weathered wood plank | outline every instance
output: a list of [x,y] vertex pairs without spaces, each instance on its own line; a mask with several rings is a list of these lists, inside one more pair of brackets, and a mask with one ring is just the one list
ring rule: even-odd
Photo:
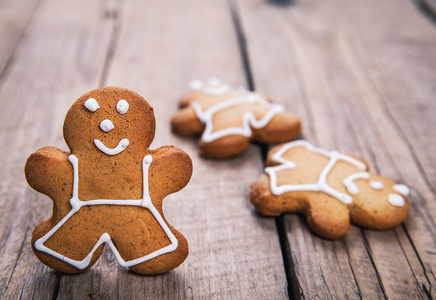
[[[229,7],[225,1],[126,1],[117,11],[117,27],[110,60],[103,85],[123,86],[136,91],[145,97],[154,108],[157,124],[157,133],[151,148],[167,144],[173,144],[189,153],[194,163],[194,173],[189,185],[180,192],[167,198],[164,203],[165,214],[170,223],[185,235],[190,245],[190,255],[182,265],[169,273],[153,277],[143,277],[132,274],[120,267],[114,266],[111,272],[105,272],[102,267],[115,259],[110,254],[88,272],[75,276],[62,276],[59,288],[59,298],[66,298],[81,282],[95,282],[95,278],[105,283],[104,290],[99,285],[89,284],[82,289],[74,291],[76,297],[82,298],[89,294],[103,298],[115,295],[121,298],[133,298],[150,297],[172,299],[195,298],[275,298],[280,299],[287,298],[287,285],[280,248],[274,221],[260,218],[248,206],[246,197],[249,186],[261,172],[261,158],[259,149],[253,145],[242,157],[228,161],[212,161],[199,158],[195,139],[181,139],[171,133],[169,119],[176,112],[178,99],[188,86],[189,81],[196,77],[205,81],[211,76],[218,76],[234,85],[244,85],[245,78]],[[109,287],[110,282],[119,282]]]
[[1,39],[0,48],[0,75],[4,72],[7,65],[11,59],[14,50],[17,46],[24,32],[24,30],[30,22],[32,15],[37,5],[38,1],[36,0],[27,1],[3,0],[0,3],[1,8],[0,13],[0,41]]
[[[296,109],[303,118],[304,137],[327,149],[334,149],[359,155],[368,160],[374,170],[386,176],[407,183],[415,189],[412,195],[412,212],[404,227],[398,227],[395,231],[377,232],[354,230],[345,238],[344,243],[323,241],[309,235],[299,217],[287,215],[284,219],[291,252],[303,297],[326,296],[341,297],[344,293],[353,297],[362,296],[366,298],[394,297],[426,297],[434,284],[434,255],[432,250],[435,246],[434,223],[434,190],[427,177],[436,169],[428,160],[434,151],[415,136],[418,131],[431,139],[430,143],[434,144],[430,127],[424,128],[430,112],[434,110],[431,90],[434,85],[435,54],[434,29],[423,17],[414,12],[412,4],[405,1],[399,4],[390,1],[354,4],[337,1],[333,3],[301,2],[285,7],[240,1],[238,5],[247,42],[255,86],[282,102],[290,109]],[[340,259],[331,259],[333,253],[343,256],[345,250],[348,254],[349,270],[341,267]],[[336,283],[322,275],[333,265],[339,266],[329,275],[339,279]],[[414,106],[401,95],[414,94],[419,104]],[[427,77],[420,85],[415,84],[414,77]],[[308,263],[307,250],[313,253],[312,263]],[[425,45],[425,50],[419,51],[415,44]],[[398,72],[398,61],[405,72]],[[270,76],[276,68],[277,76]],[[428,112],[421,114],[422,107]],[[406,14],[408,23],[404,22]]]
[[32,25],[26,28],[26,33],[15,52],[7,74],[1,81],[0,100],[2,107],[0,114],[0,157],[2,168],[0,175],[1,184],[0,209],[0,250],[1,262],[0,297],[6,299],[45,299],[56,296],[60,274],[49,270],[38,261],[33,254],[30,245],[31,233],[36,224],[50,216],[52,203],[48,198],[33,191],[27,186],[23,172],[24,164],[29,154],[43,146],[52,145],[67,149],[62,139],[62,126],[65,113],[73,101],[83,93],[96,87],[99,83],[112,30],[112,20],[105,17],[106,5],[84,1],[43,1],[33,14]]

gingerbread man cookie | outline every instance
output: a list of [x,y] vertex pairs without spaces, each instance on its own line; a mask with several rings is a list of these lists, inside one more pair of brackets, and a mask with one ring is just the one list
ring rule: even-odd
[[330,152],[313,146],[308,142],[300,140],[278,146],[270,151],[266,160],[267,167],[264,174],[251,186],[249,194],[250,201],[261,214],[275,216],[289,212],[300,213],[306,216],[309,228],[321,237],[332,239],[342,238],[349,231],[350,221],[354,224],[365,228],[382,230],[395,227],[405,220],[409,211],[409,205],[407,197],[410,189],[404,185],[395,183],[387,178],[368,172],[368,166],[360,160],[337,152]]
[[105,243],[109,247],[120,264],[140,274],[156,274],[168,271],[180,265],[188,255],[188,245],[186,239],[166,221],[162,209],[162,201],[168,195],[178,191],[189,183],[192,172],[192,163],[190,157],[180,149],[170,146],[148,150],[155,133],[155,119],[152,107],[139,95],[127,89],[112,87],[107,87],[94,90],[80,97],[72,106],[67,113],[64,124],[64,138],[71,151],[67,152],[53,147],[45,147],[32,154],[28,159],[25,168],[26,179],[32,188],[50,197],[53,202],[52,216],[35,227],[31,241],[35,255],[46,265],[56,270],[67,273],[77,273],[88,269],[94,264],[102,252]]
[[271,144],[289,141],[298,136],[300,132],[300,120],[293,114],[285,112],[283,106],[273,103],[258,93],[254,93],[243,89],[236,90],[216,79],[212,79],[206,84],[197,80],[191,82],[189,92],[183,96],[180,102],[181,109],[172,118],[172,130],[180,135],[185,136],[202,135],[199,144],[199,152],[204,156],[214,158],[226,158],[238,155],[245,151],[251,140],[263,143]]

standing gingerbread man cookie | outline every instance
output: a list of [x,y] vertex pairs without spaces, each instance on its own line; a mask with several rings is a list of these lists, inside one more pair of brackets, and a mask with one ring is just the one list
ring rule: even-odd
[[309,228],[322,237],[330,239],[342,238],[349,230],[350,222],[361,227],[381,230],[395,227],[405,220],[409,211],[408,197],[410,188],[402,184],[398,184],[384,177],[368,172],[368,166],[359,159],[333,151],[327,151],[313,146],[308,142],[300,140],[278,146],[270,151],[267,158],[265,173],[251,187],[249,195],[250,201],[261,214],[275,216],[285,213],[300,213],[306,216]]
[[148,150],[155,133],[155,119],[152,107],[139,95],[125,88],[107,87],[94,90],[80,97],[72,106],[67,113],[64,124],[64,138],[71,152],[66,152],[53,147],[45,147],[32,154],[28,159],[25,168],[26,179],[32,188],[50,197],[53,202],[53,210],[51,218],[38,224],[33,232],[31,243],[35,254],[41,262],[56,270],[67,273],[77,273],[88,269],[95,263],[102,252],[104,245],[108,245],[121,265],[141,274],[156,274],[168,271],[180,265],[188,255],[188,245],[186,239],[166,221],[162,209],[162,201],[168,195],[178,191],[187,185],[192,173],[192,163],[188,155],[180,149],[170,146],[161,147],[155,150]]
[[213,77],[207,84],[197,80],[191,82],[189,92],[183,96],[180,102],[180,109],[172,118],[172,130],[181,136],[190,136],[201,135],[199,150],[201,155],[212,158],[226,158],[242,154],[247,148],[251,140],[268,144],[274,144],[289,141],[297,137],[300,133],[300,119],[294,115],[284,111],[283,105],[275,104],[260,94],[241,89],[237,90]]

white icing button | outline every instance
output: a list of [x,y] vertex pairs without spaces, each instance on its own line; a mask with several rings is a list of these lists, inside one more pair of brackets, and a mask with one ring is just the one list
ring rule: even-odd
[[89,99],[85,101],[84,105],[89,111],[94,112],[99,108],[100,108],[97,102],[94,98],[89,98]]
[[127,101],[125,100],[119,100],[116,107],[117,111],[121,114],[125,114],[128,110],[129,109],[129,105]]
[[100,127],[103,131],[108,132],[110,132],[113,128],[114,130],[114,126],[113,124],[110,120],[106,119],[104,120],[100,123]]
[[410,193],[410,188],[403,184],[397,184],[393,186],[393,189],[401,194],[405,196],[408,196]]
[[213,86],[217,86],[221,84],[221,80],[219,78],[213,77],[214,78],[210,78],[208,82],[209,85]]
[[198,90],[202,89],[204,85],[202,81],[198,80],[192,80],[189,85],[190,89],[193,90]]
[[382,182],[378,181],[370,181],[369,184],[371,188],[378,190],[382,189],[384,185],[383,184]]
[[389,203],[395,206],[399,206],[400,207],[404,206],[405,202],[404,198],[401,196],[397,194],[390,194],[389,193],[388,198]]

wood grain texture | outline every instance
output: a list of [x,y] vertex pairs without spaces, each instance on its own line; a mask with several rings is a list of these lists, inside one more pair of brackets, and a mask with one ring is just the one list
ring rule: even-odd
[[[434,294],[434,252],[435,244],[434,207],[434,189],[428,174],[434,171],[434,132],[434,117],[429,127],[429,114],[435,114],[434,103],[431,99],[435,81],[436,45],[434,38],[435,28],[415,10],[412,3],[385,1],[374,3],[350,3],[343,1],[320,3],[313,1],[297,2],[287,7],[237,1],[242,22],[255,86],[291,109],[296,109],[303,119],[303,137],[327,149],[337,149],[346,153],[353,153],[366,159],[374,171],[412,186],[412,213],[403,226],[391,231],[377,232],[355,229],[341,242],[322,241],[308,233],[303,222],[296,216],[284,216],[290,253],[288,258],[293,261],[303,297],[340,297],[344,294],[350,297],[379,298],[426,298]],[[337,268],[331,269],[333,260]],[[312,260],[306,256],[312,252]],[[346,263],[340,262],[345,257]]]
[[[0,136],[0,299],[7,299],[154,299],[284,299],[288,298],[413,299],[436,299],[436,181],[435,92],[436,86],[436,27],[407,0],[394,0],[350,2],[345,0],[317,1],[219,1],[151,1],[129,0],[93,1],[41,0],[0,0]],[[49,270],[36,259],[30,247],[30,235],[36,224],[50,216],[52,203],[48,198],[31,190],[25,181],[23,167],[29,154],[46,145],[67,149],[62,137],[62,124],[68,108],[79,96],[96,87],[109,85],[122,86],[138,92],[154,107],[158,128],[151,148],[172,144],[187,152],[193,160],[194,174],[188,187],[164,200],[164,211],[169,223],[185,235],[190,246],[189,258],[177,269],[159,276],[139,276],[120,266],[107,248],[92,269],[78,275],[66,275]],[[262,151],[255,144],[241,157],[224,161],[207,160],[198,156],[196,138],[179,138],[170,131],[170,118],[177,109],[177,101],[193,78],[204,80],[216,75],[232,85],[256,88],[301,117],[303,124],[302,137],[323,148],[358,155],[368,161],[373,171],[412,187],[410,216],[402,226],[383,232],[365,230],[352,226],[345,239],[338,241],[323,240],[310,233],[302,216],[286,215],[277,219],[257,216],[248,200],[248,188],[262,172]]]
[[11,63],[13,54],[19,44],[20,40],[25,33],[25,30],[29,25],[32,19],[33,14],[39,1],[35,0],[28,1],[2,0],[0,3],[1,6],[0,15],[0,74],[5,74],[7,65]]

